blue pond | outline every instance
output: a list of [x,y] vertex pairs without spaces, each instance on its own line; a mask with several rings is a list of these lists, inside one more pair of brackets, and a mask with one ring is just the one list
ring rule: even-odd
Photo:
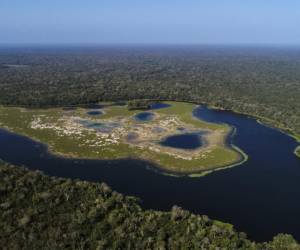
[[150,105],[150,109],[154,110],[155,109],[159,109],[171,107],[171,105],[170,104],[162,103],[154,103]]
[[98,115],[102,115],[104,113],[100,110],[90,110],[92,111],[88,111],[87,114],[90,115],[94,116]]
[[140,121],[149,121],[153,120],[154,116],[154,114],[150,112],[142,112],[137,114],[133,117],[137,120]]
[[184,133],[186,134],[173,135],[166,138],[162,141],[161,140],[160,145],[165,146],[182,149],[194,149],[198,148],[202,146],[201,136],[200,133]]

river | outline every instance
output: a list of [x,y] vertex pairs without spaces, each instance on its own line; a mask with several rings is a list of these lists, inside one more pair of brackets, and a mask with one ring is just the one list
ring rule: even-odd
[[141,199],[141,207],[162,210],[169,210],[175,204],[197,214],[207,215],[212,218],[233,224],[236,230],[246,232],[250,239],[261,241],[269,240],[278,233],[290,233],[300,242],[300,160],[292,153],[298,143],[293,138],[275,129],[262,125],[252,118],[227,111],[213,110],[202,106],[194,110],[195,116],[208,121],[215,122],[228,123],[236,128],[236,133],[231,139],[233,144],[242,149],[249,157],[248,161],[239,166],[214,172],[206,176],[198,178],[182,177],[175,177],[164,175],[153,170],[151,164],[145,161],[129,160],[116,160],[112,161],[73,159],[67,159],[49,154],[46,146],[25,137],[0,129],[0,158],[15,165],[23,165],[31,169],[38,169],[49,175],[73,178],[97,182],[105,182],[115,190],[123,194],[136,196]]

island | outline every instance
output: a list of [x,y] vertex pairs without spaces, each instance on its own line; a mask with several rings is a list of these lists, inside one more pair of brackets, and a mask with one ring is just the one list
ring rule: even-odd
[[16,107],[0,107],[0,126],[18,134],[25,135],[48,145],[51,152],[66,157],[110,160],[128,158],[147,160],[155,163],[158,169],[168,174],[181,174],[193,176],[202,175],[218,169],[235,166],[245,161],[247,157],[241,150],[228,142],[230,137],[233,132],[233,128],[226,124],[220,124],[207,122],[194,116],[193,111],[198,105],[181,102],[163,102],[147,104],[147,108],[140,109],[132,108],[122,102],[118,103],[108,102],[88,106],[41,109],[31,109]]

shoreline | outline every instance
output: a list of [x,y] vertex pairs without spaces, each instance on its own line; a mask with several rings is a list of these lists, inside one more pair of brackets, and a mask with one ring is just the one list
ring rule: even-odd
[[[183,102],[197,105],[201,105],[206,106],[211,109],[232,112],[236,114],[247,116],[256,120],[260,123],[271,128],[276,129],[289,136],[293,138],[300,143],[300,134],[295,133],[292,129],[280,125],[276,125],[273,123],[280,123],[269,118],[245,112],[241,112],[235,109],[225,108],[213,105],[207,102],[201,102],[177,99],[146,99],[151,101],[160,102]],[[106,100],[102,101],[100,100],[97,102],[73,104],[69,105],[52,105],[38,106],[22,105],[18,105],[0,104],[0,107],[6,107],[23,108],[35,110],[36,109],[46,109],[57,108],[74,107],[78,107],[78,108],[87,106],[93,104],[98,104],[102,102],[106,103],[127,102],[132,99],[127,100],[118,100],[120,101],[112,100]]]
[[155,160],[147,158],[131,156],[127,157],[123,157],[117,158],[119,157],[109,159],[94,157],[79,157],[78,155],[70,153],[61,153],[54,150],[52,145],[45,143],[37,138],[33,136],[25,134],[18,133],[13,131],[8,127],[1,127],[5,130],[10,133],[16,134],[16,135],[25,137],[30,140],[34,141],[34,143],[40,143],[45,147],[47,152],[55,157],[61,157],[66,159],[83,160],[98,160],[102,161],[127,160],[131,160],[144,161],[149,163],[151,169],[162,174],[176,176],[178,177],[183,176],[187,176],[192,177],[201,176],[205,175],[214,171],[220,170],[235,166],[240,165],[246,161],[247,161],[248,157],[243,151],[232,143],[232,139],[236,132],[236,128],[229,126],[230,130],[227,134],[224,140],[224,147],[229,148],[233,150],[238,153],[238,159],[230,164],[213,166],[206,169],[201,170],[179,171],[173,170],[158,163]]
[[134,157],[128,157],[120,158],[108,159],[89,157],[77,157],[76,155],[60,153],[52,150],[51,145],[40,141],[39,139],[26,135],[17,133],[12,131],[5,127],[0,127],[0,128],[8,133],[22,137],[35,143],[42,145],[47,153],[51,156],[70,160],[74,160],[78,161],[85,160],[108,161],[106,162],[116,161],[129,160],[138,161],[142,161],[150,164],[152,166],[145,166],[145,168],[150,168],[151,170],[161,174],[166,175],[177,177],[200,177],[208,174],[212,172],[221,170],[237,166],[242,164],[248,159],[248,155],[244,153],[241,149],[234,145],[230,145],[232,149],[240,153],[241,158],[234,163],[224,166],[220,166],[213,168],[205,170],[199,171],[193,171],[181,172],[173,171],[164,167],[156,162],[149,159]]
[[300,158],[300,144],[298,147],[296,147],[295,151],[294,149],[294,154],[298,157]]
[[273,124],[275,123],[279,123],[269,118],[263,116],[255,115],[250,113],[246,113],[240,112],[234,109],[230,109],[222,108],[217,106],[211,105],[207,103],[201,103],[209,108],[215,110],[220,110],[234,113],[240,115],[246,116],[254,119],[259,123],[270,128],[275,129],[295,139],[296,141],[300,143],[300,136],[291,129],[284,126],[278,125]]
[[[37,138],[25,135],[26,138],[32,139],[46,146],[49,153],[55,156],[61,157],[69,159],[79,159],[107,161],[122,160],[139,160],[144,161],[150,163],[152,170],[158,172],[162,174],[180,177],[186,176],[193,177],[198,177],[206,175],[212,172],[234,167],[242,164],[248,160],[249,156],[245,153],[239,148],[231,143],[227,141],[231,139],[237,131],[234,127],[232,130],[233,135],[230,133],[228,134],[226,139],[226,144],[240,155],[239,159],[235,162],[228,165],[209,168],[207,170],[193,171],[188,171],[184,172],[171,170],[161,165],[150,159],[134,157],[130,157],[107,159],[103,158],[91,157],[86,157],[80,158],[73,154],[67,154],[56,152],[52,149],[51,145],[44,143],[37,139]],[[231,112],[238,115],[246,116],[250,118],[254,119],[259,123],[270,128],[275,129],[294,139],[298,142],[300,142],[300,136],[293,133],[288,133],[292,130],[272,124],[273,121],[267,118],[253,115],[246,113],[242,113],[235,110],[221,108],[205,103],[200,103],[189,101],[182,101],[191,104],[206,106],[211,109],[216,110]],[[297,153],[300,147],[300,145],[295,148],[294,153],[297,157],[300,157]],[[170,101],[172,102],[175,100],[152,100],[159,102],[166,102]],[[85,106],[82,104],[80,105],[68,105],[70,106],[79,108]],[[20,106],[10,105],[10,107],[15,107],[20,108]],[[53,108],[61,108],[65,106],[56,106]],[[178,100],[177,100],[174,102],[183,102]],[[14,133],[8,129],[6,129],[10,132]],[[16,134],[22,136],[21,134],[15,133]],[[91,103],[85,105],[91,105]],[[6,105],[0,105],[4,107]]]

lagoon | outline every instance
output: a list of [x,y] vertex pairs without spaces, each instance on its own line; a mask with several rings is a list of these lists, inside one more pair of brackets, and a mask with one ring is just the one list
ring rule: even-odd
[[186,150],[192,149],[196,149],[202,146],[201,134],[199,133],[186,133],[182,134],[178,134],[170,136],[166,138],[162,141],[161,140],[160,145],[170,147],[181,149],[188,149]]
[[150,121],[154,119],[154,114],[150,112],[142,112],[137,114],[133,117],[138,121],[142,121],[143,122]]

